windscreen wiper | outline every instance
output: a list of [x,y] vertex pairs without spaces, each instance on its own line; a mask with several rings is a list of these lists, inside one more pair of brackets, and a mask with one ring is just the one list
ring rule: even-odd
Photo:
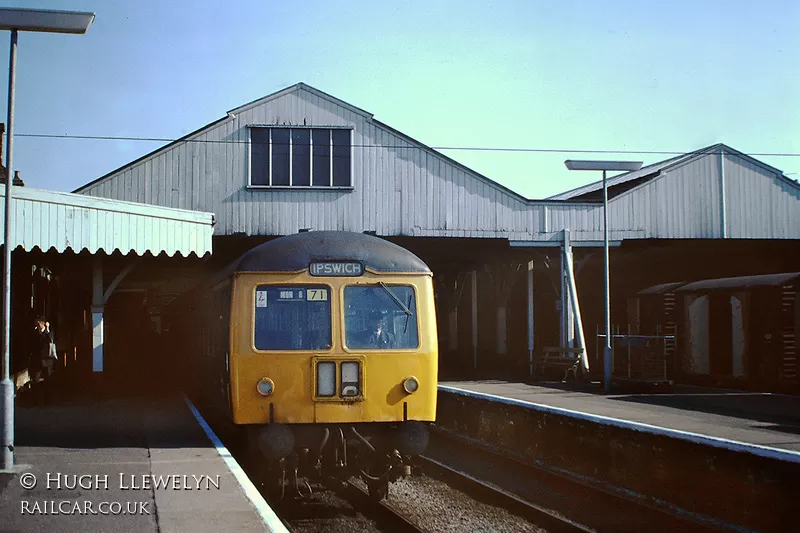
[[407,306],[392,292],[384,282],[380,281],[378,283],[389,295],[393,300],[403,311],[408,317],[412,316],[413,314]]

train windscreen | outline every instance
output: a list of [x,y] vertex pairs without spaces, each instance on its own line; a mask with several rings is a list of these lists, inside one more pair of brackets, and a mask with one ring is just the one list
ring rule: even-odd
[[347,347],[351,349],[370,349],[377,350],[410,349],[419,348],[416,302],[414,287],[406,285],[391,285],[379,283],[374,285],[366,285],[348,286],[344,288],[345,336]]
[[331,310],[330,287],[321,285],[302,285],[284,286],[260,285],[256,287],[254,304],[255,312],[254,337],[255,348],[259,350],[328,350],[331,346]]

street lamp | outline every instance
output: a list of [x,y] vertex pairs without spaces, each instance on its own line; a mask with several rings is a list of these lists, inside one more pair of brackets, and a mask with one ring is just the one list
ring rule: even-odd
[[609,243],[608,226],[608,200],[606,176],[606,171],[635,171],[641,168],[643,162],[623,161],[566,160],[565,165],[570,170],[602,170],[603,202],[604,263],[604,289],[605,323],[604,371],[604,392],[610,392],[611,388],[612,366],[611,332],[610,301]]
[[95,18],[95,14],[86,12],[27,9],[0,8],[0,30],[11,30],[8,95],[6,151],[6,168],[5,199],[3,278],[2,347],[2,380],[0,384],[2,395],[0,410],[2,417],[2,449],[0,453],[0,472],[12,472],[14,467],[14,385],[10,378],[10,330],[11,308],[11,252],[13,247],[11,243],[11,208],[13,173],[13,122],[17,41],[19,31],[84,34]]

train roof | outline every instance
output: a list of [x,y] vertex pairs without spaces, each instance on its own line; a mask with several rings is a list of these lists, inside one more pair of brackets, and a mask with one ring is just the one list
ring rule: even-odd
[[268,271],[273,272],[295,272],[307,269],[312,262],[331,261],[360,261],[366,269],[382,273],[419,273],[430,274],[431,270],[421,259],[408,250],[386,240],[368,234],[340,231],[311,231],[281,237],[262,244],[248,251],[227,268],[222,276],[240,272]]

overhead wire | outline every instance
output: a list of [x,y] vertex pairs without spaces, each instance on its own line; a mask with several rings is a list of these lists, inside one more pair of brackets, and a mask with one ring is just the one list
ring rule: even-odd
[[[571,153],[604,154],[648,155],[671,155],[675,156],[695,153],[693,151],[643,150],[608,149],[556,148],[493,147],[457,146],[428,146],[433,150],[447,151],[517,152],[522,153],[558,153],[567,154]],[[133,136],[83,135],[66,134],[14,133],[15,137],[55,139],[155,142],[172,143],[179,141],[187,143],[222,144],[249,144],[250,140],[217,140],[172,138]],[[350,147],[361,148],[375,148],[408,149],[418,148],[417,146],[388,144],[351,144]],[[761,152],[747,154],[751,156],[766,157],[800,157],[800,153],[780,152],[770,153]]]

